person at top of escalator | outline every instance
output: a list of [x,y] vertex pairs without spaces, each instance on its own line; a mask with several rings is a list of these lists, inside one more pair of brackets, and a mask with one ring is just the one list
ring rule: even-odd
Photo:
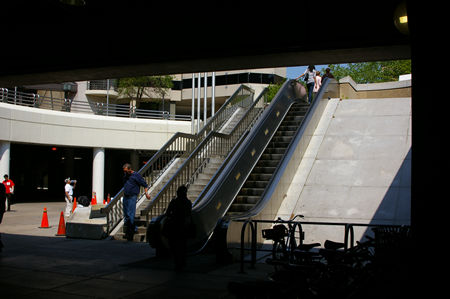
[[329,79],[335,78],[333,74],[331,72],[330,68],[326,68],[325,73],[322,77],[322,83],[325,79],[326,78],[331,78]]
[[309,65],[303,74],[297,77],[295,80],[297,80],[302,77],[305,76],[305,79],[304,79],[306,83],[308,92],[308,103],[311,103],[312,101],[313,95],[313,91],[314,87],[317,83],[316,82],[316,73],[315,66],[313,65]]
[[314,97],[316,97],[316,95],[318,92],[322,84],[322,78],[320,76],[320,71],[316,71],[316,81],[314,86],[313,93]]

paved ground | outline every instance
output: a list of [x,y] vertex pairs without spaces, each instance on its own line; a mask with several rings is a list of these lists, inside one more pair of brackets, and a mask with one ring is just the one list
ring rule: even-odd
[[[66,203],[24,203],[14,205],[11,212],[6,212],[0,229],[3,242],[5,246],[0,254],[0,280],[1,298],[98,298],[132,298],[143,297],[174,298],[236,298],[226,289],[229,281],[241,281],[263,279],[272,271],[272,267],[263,263],[258,263],[254,269],[247,269],[245,274],[239,273],[240,267],[239,263],[222,266],[215,263],[215,256],[206,254],[189,257],[185,271],[175,273],[171,259],[156,258],[153,249],[145,243],[136,243],[108,240],[92,240],[72,239],[55,236],[58,228],[60,213]],[[39,229],[44,206],[48,211],[50,229]]]

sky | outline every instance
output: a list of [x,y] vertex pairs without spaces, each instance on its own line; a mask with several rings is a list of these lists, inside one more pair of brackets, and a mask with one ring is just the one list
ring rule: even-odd
[[[307,66],[297,66],[293,67],[287,67],[287,75],[286,73],[287,78],[292,79],[294,79],[302,74],[306,70]],[[316,65],[316,70],[322,71],[322,68],[326,68],[329,65]]]

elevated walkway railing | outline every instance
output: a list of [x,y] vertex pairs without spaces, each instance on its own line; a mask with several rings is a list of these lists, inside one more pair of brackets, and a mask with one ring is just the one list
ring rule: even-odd
[[[235,92],[222,106],[217,112],[199,132],[195,135],[177,132],[137,173],[143,176],[150,188],[171,164],[178,158],[183,157],[188,158],[201,142],[205,140],[205,137],[215,129],[219,129],[234,112],[239,107],[244,107],[253,102],[254,90],[242,84]],[[108,236],[112,231],[123,218],[123,205],[122,207],[123,187],[113,198],[109,204],[101,210],[101,213],[106,215],[107,225],[106,232]],[[141,189],[141,193],[137,198],[143,197],[143,193]]]
[[127,104],[109,104],[97,102],[86,102],[76,101],[66,98],[42,96],[38,94],[21,92],[4,88],[0,88],[0,101],[6,103],[23,106],[45,109],[57,111],[80,113],[117,117],[152,119],[166,119],[190,121],[192,116],[188,115],[172,115],[165,111],[141,109],[135,107],[131,107]]

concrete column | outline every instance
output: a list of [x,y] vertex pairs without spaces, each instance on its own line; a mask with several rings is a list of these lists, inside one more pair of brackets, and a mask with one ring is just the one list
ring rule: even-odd
[[139,155],[137,151],[136,150],[132,150],[130,154],[130,163],[133,170],[138,171],[141,167],[141,165],[139,163]]
[[104,195],[104,179],[105,157],[105,148],[94,148],[93,159],[92,183],[92,192],[96,192],[97,198],[97,204],[103,203]]
[[3,182],[3,177],[6,173],[10,176],[9,170],[10,172],[10,142],[6,141],[0,141],[0,177]]

